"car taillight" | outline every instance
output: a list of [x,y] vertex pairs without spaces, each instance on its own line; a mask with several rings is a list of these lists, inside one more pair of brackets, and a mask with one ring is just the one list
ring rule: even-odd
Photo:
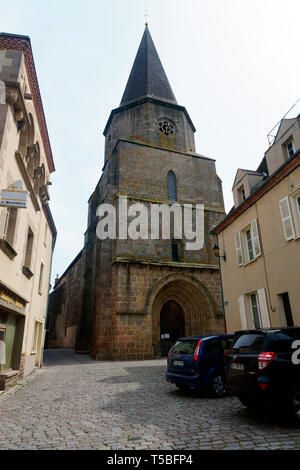
[[263,390],[267,389],[268,385],[267,383],[261,383],[260,382],[259,387]]
[[177,340],[172,346],[169,351],[167,358],[168,360],[169,358],[169,357],[171,353],[171,351],[172,351],[174,347],[177,342]]
[[258,359],[258,366],[259,370],[263,369],[266,367],[275,359],[276,355],[274,352],[263,352],[259,354]]
[[202,340],[198,340],[197,345],[194,351],[194,353],[193,360],[196,361],[198,360],[199,356],[200,349]]

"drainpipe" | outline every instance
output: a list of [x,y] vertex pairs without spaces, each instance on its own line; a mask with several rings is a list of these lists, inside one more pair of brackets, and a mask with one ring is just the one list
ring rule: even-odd
[[[227,329],[225,312],[224,301],[223,287],[222,276],[220,259],[220,255],[217,256],[218,260],[219,270],[220,282],[221,290],[222,308],[223,317],[224,327],[225,333],[227,333]],[[219,244],[218,235],[216,235],[216,241],[218,248],[219,246]]]
[[[258,230],[260,243],[261,249],[261,253],[263,261],[264,267],[264,272],[266,281],[267,293],[268,294],[267,299],[270,308],[273,313],[276,311],[276,307],[273,307],[272,302],[269,284],[265,255],[264,246],[260,228],[259,220],[258,208],[256,203],[255,205],[256,212],[256,216],[258,223]],[[269,316],[270,326],[271,324],[271,317],[269,312]]]

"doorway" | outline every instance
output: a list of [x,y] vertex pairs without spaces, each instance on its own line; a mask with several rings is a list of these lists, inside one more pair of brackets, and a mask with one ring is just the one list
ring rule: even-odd
[[4,311],[0,310],[0,365],[0,371],[5,371],[9,370],[13,368],[13,359],[15,343],[15,339],[17,326],[17,317],[13,314],[9,314]]
[[165,303],[161,309],[160,318],[161,357],[166,357],[170,349],[176,340],[180,337],[185,336],[185,326],[184,315],[183,311],[181,307],[176,301],[170,300]]
[[286,325],[286,326],[291,327],[295,326],[294,325],[293,317],[291,307],[289,298],[289,294],[287,292],[280,295],[283,309],[284,318]]

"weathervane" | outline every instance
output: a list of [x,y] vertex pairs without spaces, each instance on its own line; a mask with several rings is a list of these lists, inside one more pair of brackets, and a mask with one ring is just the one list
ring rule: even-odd
[[148,13],[146,8],[145,11],[145,26],[148,26]]

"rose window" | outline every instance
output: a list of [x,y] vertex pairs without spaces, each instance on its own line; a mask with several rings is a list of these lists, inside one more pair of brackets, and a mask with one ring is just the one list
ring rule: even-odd
[[176,134],[175,133],[175,127],[170,121],[166,120],[163,120],[159,122],[159,131],[167,136]]

